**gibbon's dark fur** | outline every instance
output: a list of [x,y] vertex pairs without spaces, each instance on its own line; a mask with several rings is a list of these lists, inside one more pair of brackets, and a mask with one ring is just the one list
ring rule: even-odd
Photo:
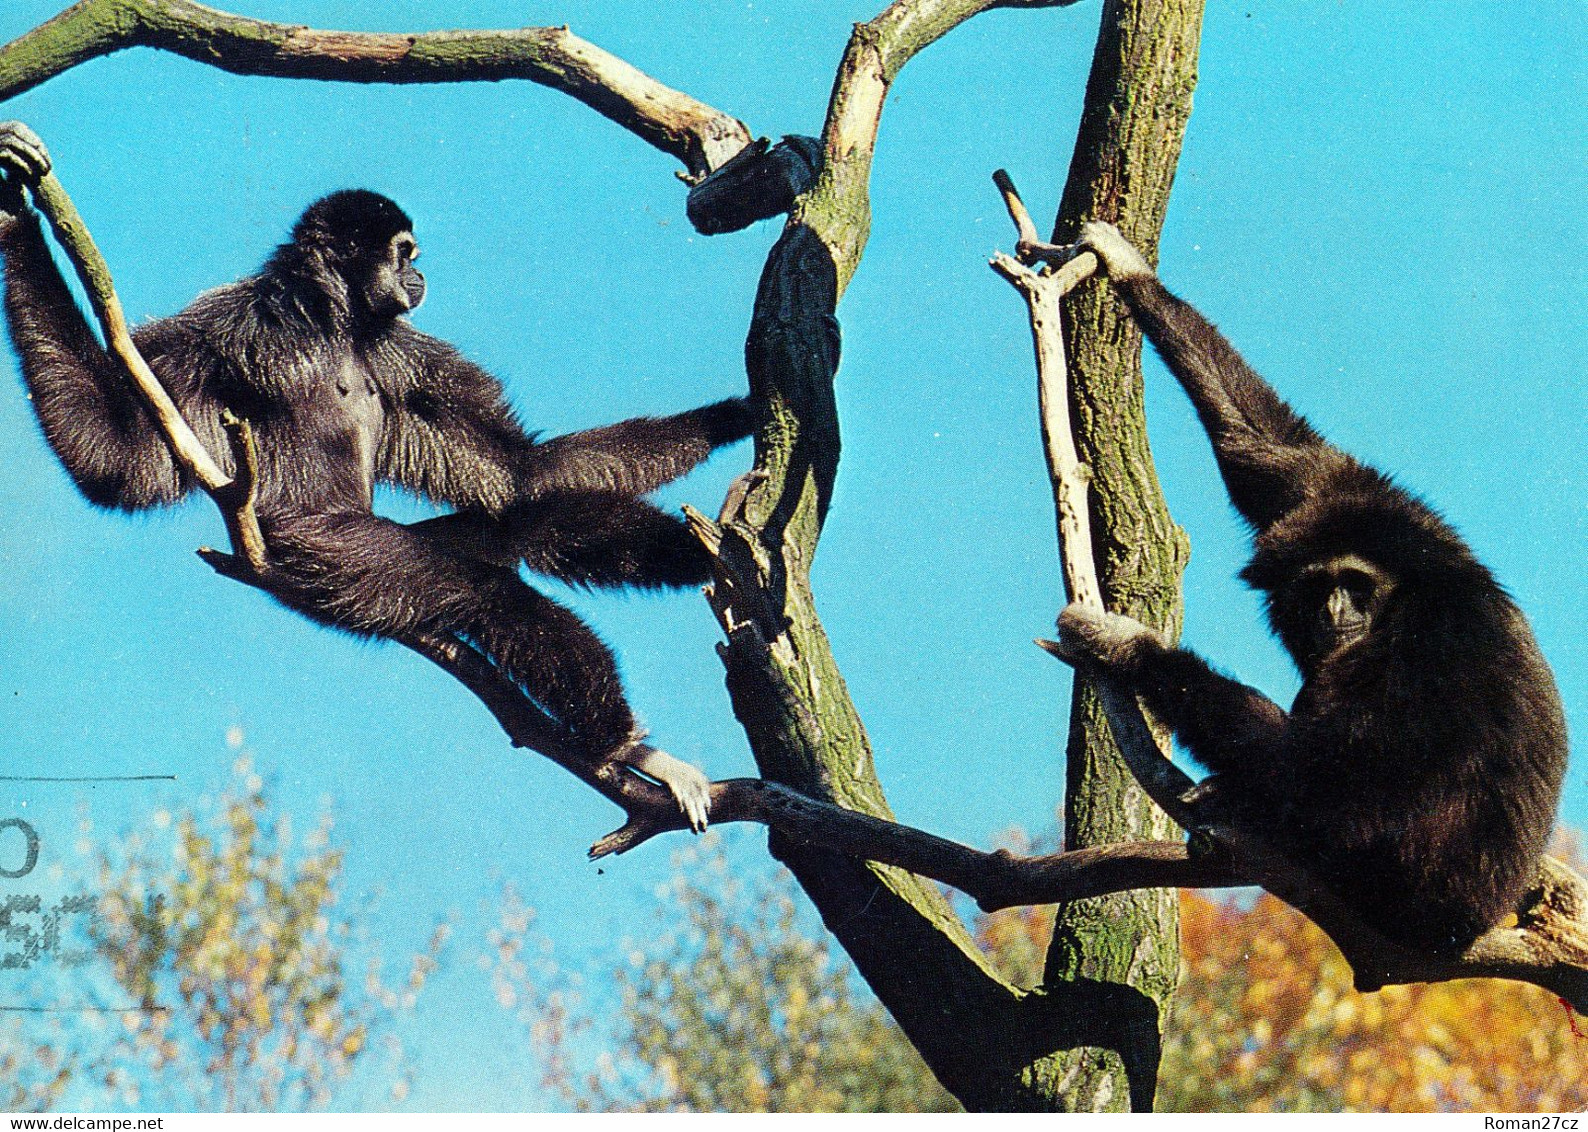
[[[526,433],[505,403],[500,383],[448,345],[413,328],[403,316],[423,298],[424,279],[412,264],[411,220],[394,202],[371,192],[349,189],[314,202],[258,274],[205,293],[178,314],[139,328],[134,341],[207,447],[226,465],[230,459],[219,421],[225,408],[252,423],[259,457],[259,514],[271,556],[273,589],[283,602],[323,623],[366,637],[401,637],[419,632],[455,634],[475,644],[600,760],[638,736],[611,652],[577,616],[521,581],[516,564],[584,586],[670,587],[703,584],[710,576],[708,556],[682,523],[641,498],[752,430],[750,401],[738,397],[666,418],[638,418],[541,442]],[[11,184],[1,236],[10,331],[43,432],[79,488],[96,505],[132,510],[176,502],[194,486],[176,465],[148,410],[95,340],[49,255],[37,220]],[[453,515],[405,526],[371,513],[375,483],[395,484],[457,509]]]
[[1117,291],[1188,395],[1211,440],[1231,501],[1254,530],[1255,555],[1241,576],[1265,595],[1270,623],[1305,678],[1289,713],[1142,627],[1128,645],[1098,619],[1067,610],[1069,644],[1133,686],[1194,757],[1214,771],[1208,799],[1259,825],[1388,937],[1435,952],[1461,949],[1516,909],[1550,834],[1567,758],[1566,728],[1555,682],[1522,614],[1458,535],[1433,510],[1374,470],[1328,444],[1259,377],[1210,323],[1164,287],[1119,235],[1089,225],[1083,243],[1096,245]]

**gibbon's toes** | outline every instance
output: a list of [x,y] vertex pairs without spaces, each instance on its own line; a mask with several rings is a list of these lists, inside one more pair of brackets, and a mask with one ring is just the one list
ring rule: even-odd
[[0,166],[29,182],[37,182],[51,171],[51,160],[42,140],[24,123],[18,121],[0,122]]
[[640,742],[623,757],[630,765],[668,788],[694,832],[701,833],[707,828],[710,805],[710,779],[698,768],[665,752]]
[[672,793],[681,810],[688,820],[692,831],[698,834],[707,829],[710,806],[710,780],[702,771],[688,763],[677,759],[677,767],[664,782]]
[[692,788],[686,791],[674,790],[675,797],[689,821],[691,829],[695,834],[703,833],[708,826],[710,805],[709,781],[702,775],[697,789],[692,783]]

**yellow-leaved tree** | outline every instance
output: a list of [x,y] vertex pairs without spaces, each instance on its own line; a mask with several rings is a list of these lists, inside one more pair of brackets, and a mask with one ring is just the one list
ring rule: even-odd
[[[395,986],[381,981],[377,960],[355,965],[356,923],[336,908],[343,853],[332,845],[329,814],[301,838],[293,837],[290,821],[272,807],[261,779],[244,756],[236,763],[237,783],[210,808],[156,816],[170,838],[124,840],[100,857],[94,943],[119,989],[144,1009],[120,1015],[125,1025],[101,1042],[87,1042],[92,1076],[66,1097],[84,1104],[163,1106],[174,1110],[295,1111],[325,1107],[377,1039],[388,1035],[395,1017],[411,1008],[437,962],[446,929],[440,926]],[[400,1100],[406,1085],[399,1074],[384,1089]]]
[[1159,1099],[1160,1108],[1187,1111],[1471,1111],[1564,1112],[1588,1108],[1588,1031],[1560,1000],[1533,986],[1486,980],[1390,987],[1370,995],[1353,992],[1347,967],[1319,929],[1271,895],[1241,903],[1189,892],[1181,901],[1185,975],[1167,1043]]

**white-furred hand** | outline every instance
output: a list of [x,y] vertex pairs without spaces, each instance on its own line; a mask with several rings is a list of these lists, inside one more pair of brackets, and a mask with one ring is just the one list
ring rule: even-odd
[[1115,281],[1134,277],[1152,277],[1155,273],[1139,250],[1125,238],[1113,224],[1101,221],[1089,221],[1082,225],[1078,246],[1096,254],[1107,276]]
[[1104,612],[1088,605],[1072,603],[1060,614],[1055,654],[1072,664],[1114,670],[1128,667],[1139,657],[1141,648],[1166,645],[1161,635],[1137,620],[1126,615]]

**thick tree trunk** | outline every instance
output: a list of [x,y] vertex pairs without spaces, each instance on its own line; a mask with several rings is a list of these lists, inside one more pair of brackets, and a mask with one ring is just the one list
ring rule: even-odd
[[[719,527],[721,572],[711,600],[729,638],[723,654],[733,702],[764,776],[862,812],[888,817],[866,735],[832,658],[809,588],[809,573],[840,451],[832,384],[838,362],[837,301],[860,259],[869,226],[868,169],[883,101],[896,71],[921,47],[988,5],[988,0],[923,0],[898,3],[855,33],[838,76],[824,134],[825,158],[819,181],[799,202],[763,273],[746,353],[752,387],[768,403],[771,418],[757,440],[758,481],[725,508]],[[1112,1042],[1113,1018],[1093,1002],[1056,1004],[1021,991],[996,976],[936,888],[907,873],[773,835],[772,852],[789,865],[832,931],[945,1086],[969,1108],[1023,1110],[1054,1108],[1053,1099],[1031,1089],[1030,1063],[1052,1049],[1084,1040]]]
[[[1084,219],[1111,220],[1154,260],[1192,100],[1203,4],[1201,0],[1106,0],[1080,129],[1053,241],[1068,242]],[[1187,555],[1187,542],[1168,516],[1148,447],[1143,406],[1140,333],[1103,281],[1079,287],[1064,303],[1070,362],[1071,409],[1080,457],[1093,471],[1092,528],[1100,580],[1107,606],[1178,636],[1181,617],[1179,580]],[[1059,1053],[1039,1066],[1072,1111],[1121,1111],[1156,1073],[1161,1025],[1178,978],[1178,896],[1173,890],[1147,889],[1061,905],[1048,957],[1046,981],[1049,990],[1076,983],[1115,988],[1122,1009],[1131,1011],[1132,1031],[1123,1050],[1079,1049]],[[1148,800],[1122,762],[1095,691],[1078,678],[1073,701],[1067,752],[1066,849],[1174,836],[1174,824]]]

